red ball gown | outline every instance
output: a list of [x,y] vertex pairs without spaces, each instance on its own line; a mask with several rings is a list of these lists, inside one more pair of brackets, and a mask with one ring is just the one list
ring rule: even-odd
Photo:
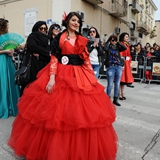
[[[113,127],[112,124],[115,120],[115,108],[110,99],[104,91],[104,87],[97,82],[93,72],[89,67],[89,54],[86,49],[87,39],[79,35],[78,34],[74,45],[64,38],[66,33],[63,33],[60,39],[61,54],[77,54],[85,61],[84,65],[79,66],[69,65],[65,65],[58,62],[56,57],[52,55],[50,64],[49,64],[38,73],[37,80],[30,84],[24,91],[24,93],[20,99],[18,105],[19,112],[14,121],[12,131],[8,143],[13,149],[16,155],[23,156],[28,160],[116,160],[117,144],[117,136]],[[47,94],[46,87],[51,73],[57,74],[55,80],[56,82],[51,94]]]

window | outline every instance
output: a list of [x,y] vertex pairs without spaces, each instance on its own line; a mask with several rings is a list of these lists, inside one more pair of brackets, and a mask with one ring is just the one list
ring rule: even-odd
[[139,33],[139,37],[142,38],[143,38],[143,34],[141,33]]

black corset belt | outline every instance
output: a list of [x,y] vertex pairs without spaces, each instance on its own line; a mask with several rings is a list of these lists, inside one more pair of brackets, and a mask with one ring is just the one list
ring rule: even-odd
[[68,54],[64,55],[60,55],[62,56],[58,59],[60,63],[62,63],[64,65],[73,65],[77,66],[78,65],[82,65],[84,63],[83,59],[81,59],[78,55],[74,54]]

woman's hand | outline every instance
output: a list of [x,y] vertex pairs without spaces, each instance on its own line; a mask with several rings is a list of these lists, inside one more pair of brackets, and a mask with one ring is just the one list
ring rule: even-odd
[[21,43],[23,44],[20,44],[22,50],[23,49],[25,48],[25,43]]
[[39,60],[39,54],[35,53],[32,54]]
[[7,55],[12,57],[14,52],[14,50],[6,50],[5,49],[4,53],[9,54]]
[[11,50],[7,49],[9,50],[4,50],[4,53],[11,55],[13,55],[14,51],[15,50]]
[[94,42],[93,45],[94,47],[98,47],[98,43],[96,42]]
[[46,87],[46,91],[50,94],[52,93],[52,90],[55,85],[55,76],[56,75],[52,74],[50,75],[50,79]]

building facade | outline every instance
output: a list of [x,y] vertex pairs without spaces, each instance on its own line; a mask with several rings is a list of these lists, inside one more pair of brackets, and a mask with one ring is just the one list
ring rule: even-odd
[[154,32],[153,30],[154,37],[155,35],[154,39],[156,43],[160,46],[160,20],[156,20],[155,23],[155,27],[156,25]]
[[[157,9],[156,5],[154,4],[152,0],[132,0],[132,4],[129,4],[130,12],[131,13],[130,16],[131,21],[130,29],[130,33],[132,41],[136,42],[140,42],[144,45],[148,42],[151,44],[153,44],[155,40],[154,41],[155,33],[155,12]],[[154,35],[153,33],[154,30]]]
[[154,4],[152,0],[33,0],[0,0],[0,17],[4,17],[9,20],[10,24],[10,32],[15,32],[20,34],[25,37],[28,36],[34,23],[39,20],[43,20],[47,22],[48,26],[49,26],[53,23],[61,24],[62,16],[64,12],[69,13],[70,11],[74,11],[78,12],[82,17],[84,22],[82,32],[83,30],[83,35],[87,35],[87,31],[91,26],[95,26],[98,30],[100,34],[103,41],[106,41],[108,37],[112,34],[116,34],[118,36],[123,32],[127,32],[130,34],[130,38],[133,44],[141,41],[143,46],[147,42],[154,43],[154,36],[151,36],[151,32],[153,31],[155,24],[154,16],[157,9],[156,5]]

